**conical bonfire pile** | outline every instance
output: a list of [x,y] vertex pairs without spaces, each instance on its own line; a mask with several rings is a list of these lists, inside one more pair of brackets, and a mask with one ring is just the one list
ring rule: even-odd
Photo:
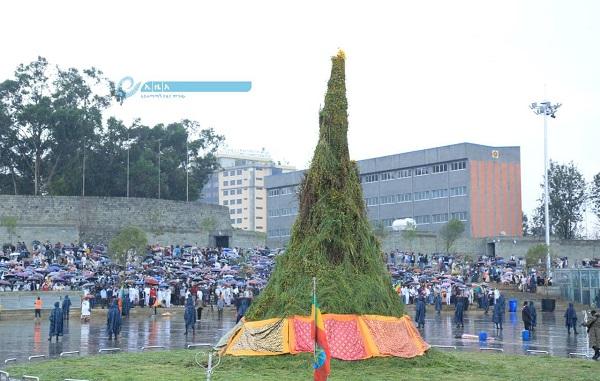
[[311,165],[300,187],[299,194],[299,215],[294,225],[287,250],[278,260],[268,285],[253,303],[246,316],[248,321],[296,315],[305,315],[310,313],[312,286],[312,277],[316,275],[318,300],[323,312],[341,314],[402,316],[403,309],[398,297],[393,290],[390,277],[385,268],[379,243],[372,233],[372,229],[367,217],[356,163],[350,160],[347,139],[348,123],[345,78],[345,55],[341,50],[332,60],[332,67],[324,106],[319,115],[319,139]]

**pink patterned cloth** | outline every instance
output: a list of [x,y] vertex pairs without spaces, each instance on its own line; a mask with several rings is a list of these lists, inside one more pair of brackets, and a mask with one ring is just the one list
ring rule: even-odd
[[295,337],[295,348],[291,348],[293,352],[312,352],[313,350],[314,341],[311,335],[311,322],[303,321],[299,319],[293,319],[293,326]]
[[325,327],[327,336],[327,340],[331,351],[331,356],[334,358],[344,360],[357,360],[364,359],[368,357],[362,337],[359,331],[356,319],[346,321],[342,320],[338,320],[331,318],[325,318]]

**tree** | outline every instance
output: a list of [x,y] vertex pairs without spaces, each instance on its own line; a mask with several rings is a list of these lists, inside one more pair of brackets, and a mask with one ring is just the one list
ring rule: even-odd
[[457,219],[451,219],[440,229],[439,234],[443,241],[445,245],[446,251],[448,253],[458,238],[463,234],[465,230],[465,226],[463,222]]
[[547,246],[544,244],[539,244],[529,248],[526,254],[526,262],[527,266],[531,268],[537,267],[540,265],[540,261],[544,265],[547,254]]
[[114,262],[125,267],[132,255],[133,256],[143,253],[148,243],[146,233],[138,227],[130,226],[121,230],[109,243],[109,251]]
[[356,314],[376,314],[392,316],[402,316],[403,308],[397,295],[393,290],[390,276],[385,269],[381,248],[367,217],[357,164],[349,158],[347,135],[348,127],[347,103],[345,80],[345,54],[340,51],[332,60],[332,67],[323,109],[319,112],[319,138],[310,167],[300,185],[299,198],[299,214],[293,226],[290,240],[286,252],[277,258],[277,262],[268,284],[251,306],[246,316],[250,320],[263,319],[309,313],[312,288],[312,277],[316,277],[321,311],[329,313]]
[[599,220],[600,218],[600,171],[594,177],[591,183],[590,188],[590,193],[589,195],[592,206],[592,210]]
[[[580,230],[580,224],[583,220],[584,206],[586,199],[586,184],[583,176],[573,162],[566,164],[559,164],[550,160],[550,166],[548,170],[549,204],[550,226],[550,234],[555,235],[561,239],[576,239]],[[534,219],[533,230],[536,234],[541,236],[545,234],[544,204],[543,183],[542,186],[542,195],[539,200],[539,205],[535,212]]]
[[408,248],[408,249],[412,251],[414,240],[415,240],[417,236],[417,232],[415,224],[411,223],[408,223],[406,227],[401,231],[402,237],[407,244]]
[[530,231],[529,225],[529,221],[527,216],[523,211],[522,214],[522,236],[525,237],[529,235]]
[[104,118],[103,112],[110,106],[115,94],[114,84],[103,76],[102,72],[94,68],[82,70],[70,68],[51,67],[45,58],[39,57],[35,62],[17,67],[14,78],[0,83],[0,193],[73,196],[82,194],[84,162],[86,167],[85,194],[91,196],[125,196],[127,192],[127,153],[130,160],[130,195],[136,197],[158,197],[158,146],[160,140],[161,199],[186,200],[186,170],[189,175],[189,200],[196,200],[209,176],[218,166],[215,154],[224,138],[212,129],[201,129],[198,122],[188,120],[146,127],[137,120],[129,127],[115,117]]

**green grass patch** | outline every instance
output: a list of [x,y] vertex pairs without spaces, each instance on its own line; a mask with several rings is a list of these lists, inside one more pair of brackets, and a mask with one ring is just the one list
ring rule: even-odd
[[[413,359],[379,358],[353,362],[332,360],[330,381],[375,380],[393,380],[496,381],[574,380],[583,381],[599,380],[600,362],[545,356],[524,356],[470,352],[453,353],[431,350],[425,356]],[[37,376],[43,381],[62,380],[66,377],[93,380],[155,381],[164,380],[204,380],[204,374],[194,361],[195,350],[175,350],[138,353],[127,353],[90,356],[79,358],[51,360],[35,363],[12,366],[7,369],[12,377],[19,377],[25,374]],[[272,381],[307,380],[313,378],[309,354],[266,357],[225,357],[213,375],[213,380],[253,380]]]

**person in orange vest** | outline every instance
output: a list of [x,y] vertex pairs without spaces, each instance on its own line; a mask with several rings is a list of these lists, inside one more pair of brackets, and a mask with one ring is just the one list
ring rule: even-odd
[[42,301],[39,296],[38,296],[34,303],[34,319],[38,318],[42,318],[41,317]]

